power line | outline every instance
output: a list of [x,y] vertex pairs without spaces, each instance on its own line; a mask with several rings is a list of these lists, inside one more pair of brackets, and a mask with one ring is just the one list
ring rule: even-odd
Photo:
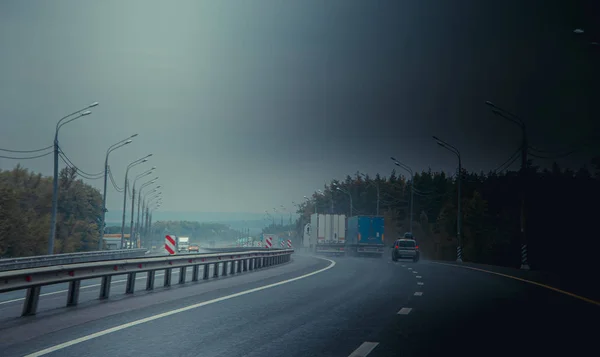
[[49,146],[41,149],[33,150],[18,150],[4,149],[0,148],[0,151],[16,153],[32,153],[44,151],[52,148],[54,146],[52,145]]
[[497,173],[503,171],[507,169],[518,159],[519,155],[522,150],[522,146],[520,146],[508,159],[494,170],[492,171]]
[[88,173],[80,169],[71,161],[63,150],[59,147],[60,154],[64,156],[64,157],[70,164],[76,170],[84,175],[95,177],[98,176],[103,176],[104,174],[104,172],[96,173],[94,174]]
[[4,156],[0,156],[0,158],[6,159],[23,160],[34,159],[43,157],[49,155],[53,153],[53,151],[51,151],[49,152],[44,154],[28,157],[16,157]]
[[116,191],[121,193],[122,191],[123,193],[123,188],[118,187],[114,178],[111,170],[109,165],[108,169],[109,177],[112,184]]
[[93,180],[103,178],[101,177],[94,177],[83,174],[82,173],[78,168],[70,165],[68,161],[68,157],[67,159],[62,152],[59,152],[59,156],[61,159],[66,165],[68,167],[74,170],[76,170],[75,171],[77,175],[90,180]]

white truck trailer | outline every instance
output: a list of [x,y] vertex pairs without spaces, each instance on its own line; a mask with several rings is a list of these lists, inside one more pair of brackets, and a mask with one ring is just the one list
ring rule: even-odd
[[346,221],[346,215],[312,214],[311,216],[310,231],[310,243],[311,249],[316,253],[339,255],[345,255]]

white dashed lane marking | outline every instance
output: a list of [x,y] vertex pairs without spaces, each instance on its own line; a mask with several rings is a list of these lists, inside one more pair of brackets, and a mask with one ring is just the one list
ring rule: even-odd
[[422,276],[417,275],[416,278],[418,279],[422,278]]
[[423,285],[425,284],[422,282],[417,282],[417,284],[422,286]]
[[421,296],[424,294],[421,292],[416,292],[415,291],[414,296]]
[[380,343],[376,342],[365,342],[349,355],[349,357],[366,357],[369,353],[373,351],[373,349]]
[[412,308],[401,308],[403,309],[399,310],[397,314],[402,315],[408,315],[412,310]]

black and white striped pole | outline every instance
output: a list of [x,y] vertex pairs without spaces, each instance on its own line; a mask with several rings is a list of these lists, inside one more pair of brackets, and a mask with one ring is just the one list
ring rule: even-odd
[[521,265],[521,269],[526,270],[530,269],[528,264],[527,255],[527,240],[525,226],[526,228],[526,197],[528,181],[527,165],[528,143],[527,132],[525,122],[518,116],[508,111],[497,106],[490,101],[486,101],[485,104],[492,108],[492,113],[505,119],[520,127],[522,133],[521,162],[520,174],[521,178],[521,198],[520,217]]

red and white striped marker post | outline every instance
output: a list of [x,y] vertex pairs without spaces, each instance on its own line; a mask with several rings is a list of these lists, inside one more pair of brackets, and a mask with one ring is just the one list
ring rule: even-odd
[[287,243],[288,248],[292,248],[292,244],[291,239],[290,241],[288,238]]
[[273,237],[270,236],[266,237],[265,241],[266,241],[265,247],[267,248],[271,248],[272,246],[272,238]]
[[282,248],[285,248],[285,242],[283,241],[281,241],[280,244]]
[[172,255],[175,254],[176,250],[176,236],[168,235],[166,235],[165,238],[165,250],[166,250],[168,254]]

